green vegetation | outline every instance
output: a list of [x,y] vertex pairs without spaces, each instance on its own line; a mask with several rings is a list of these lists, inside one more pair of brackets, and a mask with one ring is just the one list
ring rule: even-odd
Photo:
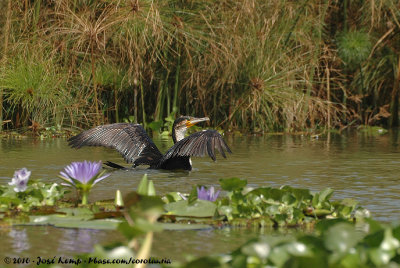
[[284,235],[286,236],[269,235],[249,241],[234,251],[224,256],[210,256],[196,259],[183,265],[176,265],[175,267],[293,267],[398,267],[400,260],[400,225],[394,226],[384,226],[372,220],[367,220],[366,226],[369,228],[369,232],[357,231],[355,226],[347,222],[340,220],[323,220],[317,224],[315,234]]
[[[194,186],[190,194],[182,194],[178,192],[171,192],[163,196],[157,196],[153,182],[145,175],[138,186],[137,191],[126,195],[123,201],[117,191],[115,200],[98,201],[92,204],[83,204],[76,207],[79,200],[73,201],[63,198],[66,191],[64,187],[55,183],[49,184],[38,181],[28,181],[25,188],[19,189],[13,185],[1,186],[0,191],[0,205],[3,220],[12,219],[20,214],[30,216],[30,225],[50,224],[65,227],[72,227],[79,226],[79,222],[84,226],[90,226],[101,229],[105,222],[100,221],[99,227],[96,220],[109,218],[122,217],[122,208],[128,208],[148,197],[150,201],[157,199],[162,208],[152,222],[158,221],[161,225],[170,227],[169,223],[180,225],[188,223],[207,227],[228,225],[240,227],[250,226],[275,228],[284,227],[312,227],[322,219],[334,219],[338,218],[350,221],[368,216],[370,212],[358,206],[354,200],[330,201],[333,190],[327,189],[315,194],[305,189],[300,189],[284,186],[279,189],[267,187],[253,189],[246,187],[247,181],[236,178],[220,179],[221,188],[226,192],[226,197],[219,197],[219,193],[215,193],[213,187],[208,190],[204,187]],[[128,222],[140,216],[141,212],[136,211]],[[105,224],[106,228],[117,227],[113,221],[111,227]],[[45,217],[36,217],[41,214],[49,215]],[[82,198],[81,194],[77,194],[78,199]],[[35,212],[32,217],[31,212]]]
[[47,184],[40,181],[35,181],[33,180],[28,182],[27,189],[23,192],[15,192],[13,187],[0,185],[0,213],[3,214],[1,218],[9,213],[12,215],[17,212],[28,212],[37,207],[46,206],[54,206],[59,199],[63,198],[65,193],[69,192],[61,186],[55,183],[51,184]]
[[7,0],[0,3],[0,52],[0,129],[26,129],[30,126],[34,130],[52,126],[73,127],[89,127],[101,123],[129,120],[143,123],[156,122],[151,128],[160,129],[163,122],[180,114],[209,116],[214,124],[231,130],[240,129],[255,131],[297,131],[327,127],[345,128],[350,125],[377,125],[388,127],[398,126],[398,105],[400,82],[400,11],[395,0],[355,1],[342,0],[318,1],[257,0],[235,1],[223,0],[169,1],[97,1],[37,0],[15,1]]
[[[221,188],[227,192],[226,197],[219,199],[215,204],[211,202],[197,199],[197,192],[195,186],[186,200],[182,200],[182,197],[176,193],[169,193],[164,198],[168,203],[164,208],[168,211],[165,216],[179,222],[184,221],[197,222],[199,217],[212,218],[215,220],[215,225],[227,224],[235,226],[274,227],[312,227],[315,222],[321,219],[328,218],[333,218],[352,219],[356,213],[360,214],[364,213],[362,208],[356,208],[357,203],[353,200],[348,199],[333,202],[329,200],[333,192],[331,189],[326,189],[318,193],[312,194],[309,190],[293,188],[289,186],[284,186],[279,189],[267,187],[252,189],[246,187],[247,181],[236,178],[220,180]],[[205,219],[200,219],[201,223]]]
[[[250,240],[233,252],[223,255],[208,256],[190,260],[186,263],[172,263],[172,267],[260,267],[264,266],[277,267],[368,267],[397,266],[400,262],[400,226],[381,224],[369,218],[369,212],[357,206],[353,200],[331,201],[332,190],[327,189],[315,194],[305,189],[298,189],[285,186],[280,188],[248,188],[245,180],[234,178],[220,180],[220,186],[225,192],[225,197],[218,197],[219,191],[215,192],[214,188],[194,187],[190,194],[169,193],[162,197],[157,196],[153,182],[145,175],[137,188],[137,192],[131,192],[121,201],[117,191],[116,200],[101,201],[91,204],[78,206],[63,198],[65,192],[61,186],[34,181],[28,181],[30,174],[25,168],[15,173],[11,184],[0,188],[1,224],[36,225],[50,225],[67,228],[117,229],[126,237],[127,241],[108,246],[96,246],[93,252],[77,256],[77,259],[86,260],[83,267],[98,267],[102,263],[86,261],[95,258],[101,260],[115,257],[116,250],[120,259],[140,259],[155,263],[158,259],[150,258],[154,232],[159,232],[166,229],[173,230],[203,229],[227,225],[247,227],[251,226],[276,228],[299,227],[307,227],[307,233],[298,232],[284,236],[273,234]],[[169,267],[171,260],[158,260]],[[137,264],[137,267],[144,267],[145,263]],[[50,263],[41,267],[52,267]],[[26,182],[17,184],[18,180]]]

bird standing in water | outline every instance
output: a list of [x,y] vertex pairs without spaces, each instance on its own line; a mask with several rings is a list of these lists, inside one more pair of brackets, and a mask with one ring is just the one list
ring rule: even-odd
[[[176,169],[191,170],[192,166],[190,156],[205,156],[207,153],[215,162],[216,158],[215,154],[216,150],[226,159],[226,152],[232,153],[220,134],[215,130],[205,130],[194,133],[189,136],[185,137],[187,129],[200,122],[209,121],[209,117],[199,118],[185,116],[181,116],[175,120],[172,129],[172,138],[175,144],[163,155],[155,145],[142,126],[138,124],[122,123],[117,123],[98,126],[92,129],[83,132],[69,139],[69,145],[73,148],[80,148],[84,146],[102,146],[116,149],[123,156],[127,163],[132,163],[134,167],[141,165],[149,165],[151,169],[161,169],[172,170]],[[105,162],[106,165],[116,168],[125,168],[117,164],[110,162]]]

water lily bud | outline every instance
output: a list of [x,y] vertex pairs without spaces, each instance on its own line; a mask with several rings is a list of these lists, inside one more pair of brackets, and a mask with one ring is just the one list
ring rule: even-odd
[[115,200],[115,206],[120,207],[124,206],[124,204],[121,192],[122,191],[118,190],[116,191]]

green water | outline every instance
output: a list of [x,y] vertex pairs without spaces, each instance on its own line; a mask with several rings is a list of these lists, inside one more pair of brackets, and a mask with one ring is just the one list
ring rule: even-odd
[[[227,142],[233,152],[227,159],[217,158],[217,163],[207,158],[193,158],[193,172],[171,172],[141,169],[133,171],[114,171],[111,177],[96,185],[91,194],[91,200],[113,198],[117,189],[125,193],[135,189],[144,173],[148,173],[149,178],[153,180],[159,194],[174,191],[188,192],[194,185],[199,184],[216,186],[219,178],[237,177],[247,179],[250,186],[275,186],[288,185],[319,191],[327,187],[335,189],[334,198],[353,198],[359,201],[362,206],[370,210],[373,217],[381,221],[400,221],[400,161],[399,134],[394,132],[379,136],[370,136],[357,133],[327,137],[313,138],[306,136],[275,135],[265,136],[226,137]],[[25,167],[32,171],[32,177],[52,181],[59,181],[56,176],[63,167],[73,161],[88,160],[108,160],[119,163],[124,163],[119,154],[111,149],[90,147],[77,150],[68,148],[66,140],[58,139],[44,141],[31,139],[16,140],[5,139],[0,142],[0,183],[4,184],[8,182],[16,169]],[[0,257],[5,256],[34,257],[73,256],[79,252],[90,252],[96,243],[105,244],[123,239],[116,231],[109,231],[62,229],[43,226],[24,228],[26,227],[1,228]],[[156,234],[153,246],[153,256],[175,260],[183,260],[187,254],[197,256],[227,252],[234,249],[249,238],[261,234],[250,230],[234,230],[226,228],[217,230],[183,231],[167,231]],[[170,141],[154,140],[162,152],[172,145]]]

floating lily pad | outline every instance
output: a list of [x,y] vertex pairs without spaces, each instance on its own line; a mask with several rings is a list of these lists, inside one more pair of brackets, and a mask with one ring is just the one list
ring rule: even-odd
[[102,229],[115,230],[119,224],[120,224],[121,220],[111,219],[91,220],[87,220],[78,216],[54,215],[49,215],[45,216],[30,216],[30,222],[22,224],[20,225],[51,225],[56,227],[69,228],[76,228],[97,229]]
[[242,188],[247,185],[247,180],[243,180],[238,178],[231,178],[227,179],[220,179],[219,181],[222,189],[227,191],[231,191],[236,190]]
[[197,200],[191,204],[189,204],[187,200],[182,200],[177,202],[169,203],[164,206],[165,210],[167,210],[168,214],[179,216],[205,217],[211,217],[215,214],[217,206],[213,203],[209,201],[201,200]]
[[203,230],[212,229],[214,228],[210,225],[204,224],[191,224],[173,223],[160,223],[156,224],[158,225],[164,230]]

